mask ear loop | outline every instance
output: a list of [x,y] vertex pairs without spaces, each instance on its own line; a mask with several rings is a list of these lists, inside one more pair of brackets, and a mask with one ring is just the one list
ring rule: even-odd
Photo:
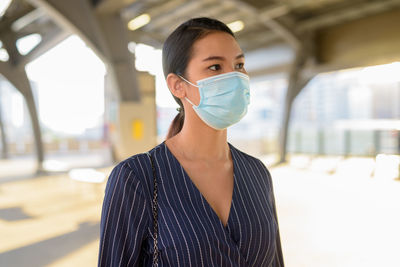
[[[178,74],[176,75],[178,76],[185,81],[193,86],[197,87],[198,88],[200,87],[196,85],[195,85],[189,81],[185,79],[185,78]],[[185,99],[193,106],[197,106],[192,103],[194,102],[192,102],[185,96]]]
[[178,76],[185,81],[193,86],[198,87],[196,88],[200,87],[196,85],[187,80],[183,77],[179,75]]

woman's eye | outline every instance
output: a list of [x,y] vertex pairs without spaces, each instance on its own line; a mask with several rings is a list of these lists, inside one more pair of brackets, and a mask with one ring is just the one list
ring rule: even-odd
[[221,69],[220,65],[216,64],[211,66],[210,65],[209,69],[213,70],[217,71],[215,70],[220,70]]
[[239,63],[236,65],[238,69],[242,69],[244,67],[244,63]]

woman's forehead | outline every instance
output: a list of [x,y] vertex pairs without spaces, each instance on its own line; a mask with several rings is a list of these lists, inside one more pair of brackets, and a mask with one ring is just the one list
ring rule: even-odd
[[192,59],[194,59],[202,61],[208,58],[213,57],[235,58],[240,55],[243,54],[241,49],[234,37],[227,33],[223,32],[215,32],[208,34],[204,37],[196,41],[193,45],[192,55]]

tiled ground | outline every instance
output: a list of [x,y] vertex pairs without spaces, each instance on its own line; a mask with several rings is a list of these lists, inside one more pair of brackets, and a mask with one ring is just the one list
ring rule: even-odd
[[320,172],[295,169],[287,166],[272,169],[282,241],[286,267],[369,267],[376,266],[393,267],[400,266],[400,260],[398,256],[400,251],[400,182],[392,180],[380,180],[363,175],[358,175],[364,171],[355,169],[330,175]]
[[[320,162],[317,166],[328,166],[324,168],[316,168],[315,164],[302,160],[292,161],[292,165],[270,168],[273,177],[285,263],[287,267],[366,267],[373,266],[396,267],[400,265],[400,182],[389,179],[371,178],[371,159],[349,160],[328,165],[330,159],[324,164]],[[105,183],[95,184],[76,181],[69,178],[67,174],[20,179],[13,181],[0,182],[0,266],[11,267],[31,266],[36,267],[42,266],[61,267],[96,266],[98,249],[99,220]],[[100,169],[108,176],[111,168]],[[330,169],[334,165],[334,170]]]
[[[14,267],[31,266],[95,266],[97,258],[98,240],[98,232],[101,207],[105,183],[96,184],[81,182],[70,179],[67,174],[39,177],[0,184],[0,234],[2,242],[0,242],[0,266]],[[111,168],[101,170],[108,174]]]

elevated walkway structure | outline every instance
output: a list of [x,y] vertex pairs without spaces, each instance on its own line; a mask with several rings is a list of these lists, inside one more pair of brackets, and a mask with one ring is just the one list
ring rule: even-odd
[[[143,1],[103,0],[13,0],[0,19],[0,39],[9,59],[0,63],[0,73],[20,91],[26,102],[31,118],[34,136],[38,171],[43,169],[44,152],[41,132],[37,111],[30,84],[25,71],[25,65],[38,57],[71,34],[77,34],[100,57],[107,66],[106,86],[106,116],[109,123],[117,125],[113,128],[120,131],[113,140],[117,158],[123,158],[126,153],[122,150],[128,144],[132,144],[129,148],[130,154],[152,147],[156,143],[155,116],[155,105],[153,100],[146,101],[144,95],[147,91],[154,95],[154,84],[147,77],[145,83],[140,82],[139,74],[133,66],[134,56],[128,50],[128,42],[143,43],[160,48],[167,35],[180,23],[189,17],[198,16],[211,16],[228,23],[240,21],[244,27],[236,33],[239,43],[246,54],[276,46],[288,46],[292,55],[290,63],[268,65],[268,58],[263,58],[263,63],[249,73],[252,77],[283,71],[287,73],[288,83],[281,125],[279,162],[285,162],[286,158],[288,131],[293,100],[315,75],[322,72],[391,62],[399,58],[400,37],[398,30],[400,23],[400,0],[359,0],[355,1],[337,0],[310,1],[306,0],[276,1],[232,0],[227,1],[207,0],[198,1],[180,0]],[[42,38],[41,42],[27,54],[23,55],[16,45],[18,39],[37,32]],[[147,20],[141,25],[128,28],[128,23],[144,14]],[[3,148],[7,145],[4,127],[1,127]],[[3,150],[3,155],[7,154],[7,150]]]

